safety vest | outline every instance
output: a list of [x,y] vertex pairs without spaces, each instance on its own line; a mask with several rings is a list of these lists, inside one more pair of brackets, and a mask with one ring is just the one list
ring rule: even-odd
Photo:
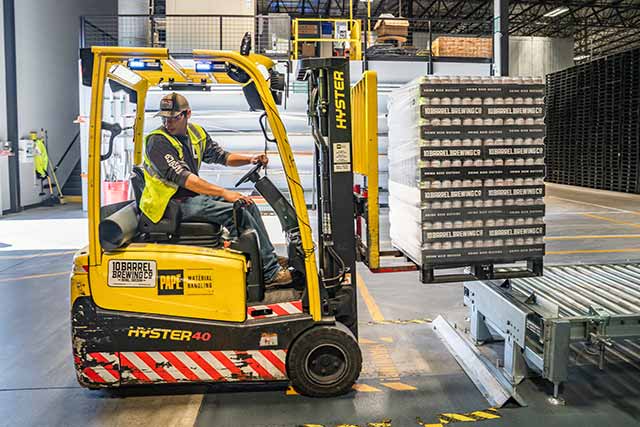
[[48,155],[43,139],[38,138],[34,140],[35,155],[34,156],[34,164],[35,170],[40,177],[43,178],[47,176],[48,159]]
[[[162,218],[169,202],[178,189],[178,185],[172,182],[165,180],[158,172],[145,153],[144,160],[144,170],[145,184],[139,206],[140,210],[150,219],[155,223],[159,222]],[[188,124],[188,135],[193,148],[199,170],[206,143],[207,135],[205,131],[201,126],[194,124]],[[149,137],[153,135],[161,135],[165,137],[178,152],[179,160],[184,160],[184,155],[182,145],[179,140],[168,133],[162,128],[158,128],[147,135],[145,139],[145,146],[148,141]]]

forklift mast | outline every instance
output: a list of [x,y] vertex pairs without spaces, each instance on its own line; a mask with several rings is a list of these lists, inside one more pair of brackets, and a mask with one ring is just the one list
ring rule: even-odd
[[[350,306],[348,310],[353,317],[351,329],[356,334],[357,317],[356,278],[356,249],[354,222],[355,207],[353,197],[352,144],[349,60],[341,58],[311,58],[301,60],[301,72],[298,79],[308,81],[308,114],[315,144],[314,151],[318,224],[319,269],[322,282],[329,295],[333,300],[332,289],[340,289],[343,293],[348,290],[350,294]],[[341,309],[347,311],[347,306]]]

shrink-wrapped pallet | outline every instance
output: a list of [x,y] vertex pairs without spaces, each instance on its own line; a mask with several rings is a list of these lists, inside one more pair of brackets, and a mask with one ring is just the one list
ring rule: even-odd
[[544,145],[545,129],[544,86],[541,79],[493,77],[443,77],[431,76],[417,79],[393,93],[388,105],[389,149],[389,183],[390,231],[392,243],[421,267],[424,281],[434,281],[434,269],[470,266],[477,268],[522,261],[536,261],[529,265],[530,274],[540,274],[544,252]]

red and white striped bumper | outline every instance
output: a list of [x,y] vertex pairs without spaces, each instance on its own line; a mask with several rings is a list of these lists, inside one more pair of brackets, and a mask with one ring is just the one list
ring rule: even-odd
[[87,353],[87,362],[78,372],[84,383],[108,386],[130,383],[157,383],[204,382],[264,381],[286,380],[286,350],[251,350],[247,351],[178,351],[99,353]]
[[118,353],[103,352],[87,353],[86,361],[83,364],[78,356],[75,357],[76,369],[81,382],[85,384],[116,385],[119,383],[121,378],[119,368],[120,365]]
[[302,301],[298,300],[296,301],[288,302],[264,305],[259,305],[249,306],[247,309],[247,318],[248,320],[274,317],[285,316],[303,313]]

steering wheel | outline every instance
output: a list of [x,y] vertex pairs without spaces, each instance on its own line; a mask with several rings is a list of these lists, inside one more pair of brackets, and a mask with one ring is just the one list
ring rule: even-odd
[[260,162],[258,162],[255,166],[251,168],[248,172],[235,183],[235,187],[237,187],[246,182],[250,180],[253,182],[257,182],[257,179],[252,179],[253,175],[257,175],[257,173],[264,165]]

